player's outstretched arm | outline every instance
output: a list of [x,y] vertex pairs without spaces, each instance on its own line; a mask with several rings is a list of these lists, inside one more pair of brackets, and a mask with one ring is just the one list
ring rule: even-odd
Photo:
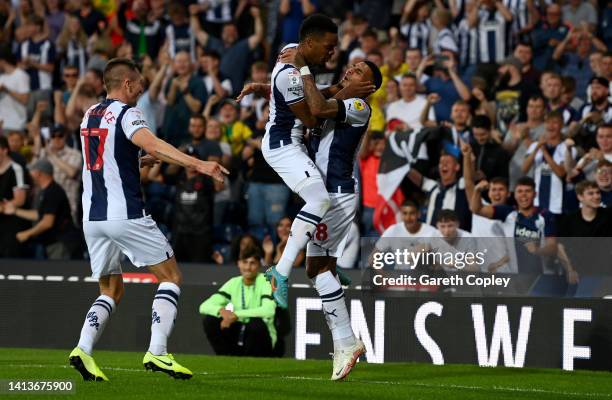
[[270,84],[252,82],[245,84],[240,94],[237,96],[236,101],[239,102],[245,97],[250,94],[254,93],[262,97],[266,97],[270,94],[271,88]]
[[134,133],[131,139],[133,143],[141,148],[151,155],[163,161],[173,164],[196,169],[199,173],[211,176],[218,181],[224,182],[224,174],[230,174],[225,168],[215,161],[203,161],[188,155],[180,151],[173,146],[158,138],[147,128],[141,128]]

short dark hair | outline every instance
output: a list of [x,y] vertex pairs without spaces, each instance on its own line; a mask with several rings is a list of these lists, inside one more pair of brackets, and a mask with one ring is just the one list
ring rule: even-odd
[[576,90],[576,79],[572,76],[563,76],[562,79],[562,86],[565,91],[570,92],[575,92]]
[[373,55],[380,56],[382,58],[384,57],[382,53],[379,49],[373,49],[366,55],[368,56]]
[[337,26],[332,19],[325,15],[321,14],[313,14],[304,19],[301,25],[299,32],[299,38],[300,42],[313,35],[320,36],[326,33],[332,33],[337,34],[338,30]]
[[206,125],[207,121],[205,116],[204,118],[204,115],[197,113],[195,113],[190,116],[190,119],[197,119],[203,121],[204,125]]
[[408,199],[401,204],[402,209],[404,207],[414,207],[418,212],[420,209],[420,208],[418,204],[415,201]]
[[531,101],[542,101],[545,105],[546,103],[546,99],[540,94],[535,94],[530,97],[529,96],[528,102]]
[[7,138],[4,136],[0,136],[0,149],[9,149],[9,146]]
[[114,58],[109,61],[105,67],[103,74],[103,79],[107,92],[109,92],[119,86],[125,78],[125,72],[134,72],[138,73],[139,71],[138,67],[135,62],[129,59],[125,58]]
[[547,121],[551,119],[557,119],[561,121],[562,123],[564,122],[564,118],[563,113],[561,110],[555,110],[548,113],[545,119]]
[[11,48],[10,45],[4,44],[3,43],[0,47],[0,60],[2,60],[13,66],[15,66],[17,63],[16,57]]
[[610,123],[604,123],[597,128],[598,131],[602,129],[612,129],[612,122],[608,122]]
[[516,183],[516,187],[521,186],[528,186],[535,190],[536,186],[534,179],[528,176],[524,176],[520,178],[519,178]]
[[29,16],[28,16],[26,20],[26,23],[35,25],[41,28],[44,28],[45,20],[41,17],[39,15],[33,14]]
[[586,180],[584,180],[576,184],[575,190],[577,195],[581,195],[588,189],[597,189],[598,187],[596,183],[592,181]]
[[104,76],[102,71],[101,71],[97,68],[90,68],[85,72],[90,72],[94,74],[99,80],[104,81]]
[[368,60],[364,60],[364,63],[368,66],[372,73],[373,83],[377,90],[381,87],[383,78],[379,68],[372,62]]
[[488,130],[490,130],[492,125],[491,121],[489,117],[485,115],[476,115],[473,119],[472,123],[472,127],[475,128],[480,128]]
[[209,50],[205,52],[204,57],[210,57],[214,58],[218,60],[222,59],[221,58],[220,53],[215,50]]
[[441,209],[437,214],[437,216],[436,223],[441,222],[459,222],[459,219],[457,214],[454,210],[450,209]]
[[376,130],[372,130],[369,134],[370,138],[370,140],[385,140],[385,135],[383,131]]
[[403,74],[401,78],[402,80],[406,78],[407,78],[414,79],[412,80],[418,81],[416,75],[412,73],[408,72],[408,73]]
[[375,39],[378,40],[378,36],[374,30],[370,28],[368,28],[362,33],[361,38],[366,37],[370,37]]
[[238,260],[241,261],[253,257],[259,262],[260,262],[262,256],[261,251],[258,246],[251,245],[247,245],[245,248],[241,249],[239,255]]
[[533,47],[532,43],[526,40],[519,40],[518,44],[517,42],[517,47],[519,46],[523,46],[528,47],[533,49]]
[[501,177],[495,177],[490,180],[490,184],[500,184],[506,187],[507,188],[509,188],[509,182],[507,178]]
[[458,99],[460,100],[456,100],[453,104],[453,108],[456,105],[467,106],[465,107],[471,108],[469,103],[466,101],[462,99]]

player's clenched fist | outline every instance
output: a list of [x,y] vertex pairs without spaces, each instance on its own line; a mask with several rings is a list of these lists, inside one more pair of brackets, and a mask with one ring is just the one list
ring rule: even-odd
[[211,176],[214,179],[220,182],[224,182],[224,175],[229,175],[229,171],[216,161],[201,161],[196,165],[196,169],[199,173]]

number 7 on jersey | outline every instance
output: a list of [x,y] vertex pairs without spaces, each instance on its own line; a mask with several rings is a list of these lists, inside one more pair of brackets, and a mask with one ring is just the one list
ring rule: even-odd
[[108,133],[108,129],[104,128],[82,128],[80,133],[84,140],[84,148],[85,162],[87,170],[98,171],[102,169],[103,165],[103,156],[105,143]]

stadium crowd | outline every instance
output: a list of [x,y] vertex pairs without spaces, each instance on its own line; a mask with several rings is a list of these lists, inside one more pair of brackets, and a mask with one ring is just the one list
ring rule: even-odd
[[[261,246],[266,264],[280,257],[299,201],[264,160],[260,148],[269,112],[268,98],[253,93],[235,101],[246,82],[266,83],[281,47],[298,41],[299,25],[307,14],[323,13],[338,20],[339,42],[333,58],[325,65],[312,69],[321,88],[339,81],[346,67],[366,59],[378,64],[384,77],[382,87],[367,99],[373,112],[355,170],[360,183],[361,209],[352,236],[378,236],[395,221],[405,225],[404,235],[417,235],[422,223],[436,226],[451,221],[466,234],[488,236],[490,228],[482,219],[513,220],[525,230],[516,229],[508,235],[573,236],[611,236],[610,217],[604,208],[612,202],[612,1],[490,0],[259,0],[0,0],[0,257],[31,257],[57,259],[86,257],[80,231],[82,154],[79,126],[86,110],[106,96],[101,73],[107,60],[124,56],[139,61],[147,87],[138,104],[149,127],[159,136],[193,156],[222,162],[231,172],[224,185],[182,168],[158,164],[140,169],[147,208],[172,243],[179,261],[228,263],[237,261],[240,250],[254,243]],[[392,201],[378,185],[388,155],[411,167],[396,184],[401,193],[402,222],[381,218]],[[545,245],[540,248],[526,247],[531,253],[556,253]],[[390,141],[407,149],[400,155],[390,149]],[[351,258],[340,265],[355,266],[355,246]]]

